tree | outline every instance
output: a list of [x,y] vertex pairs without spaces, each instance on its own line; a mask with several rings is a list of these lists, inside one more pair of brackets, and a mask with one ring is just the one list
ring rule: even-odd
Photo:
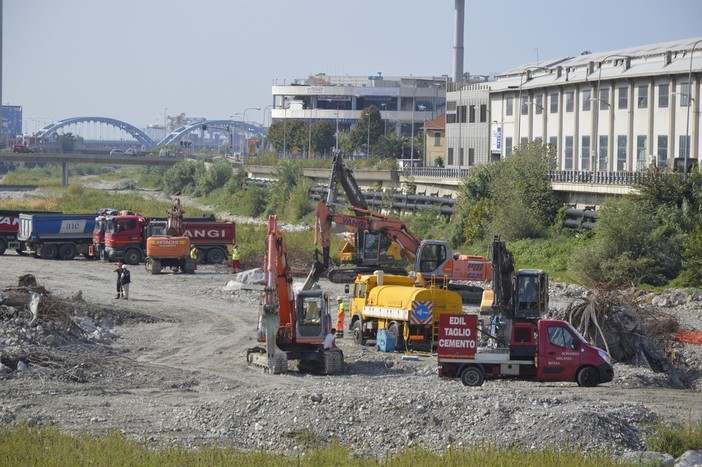
[[492,219],[490,226],[491,231],[499,234],[507,240],[536,237],[543,235],[547,227],[551,225],[558,209],[559,203],[553,192],[548,173],[551,161],[547,147],[539,142],[531,142],[519,146],[510,158],[497,163],[489,187],[489,195],[491,199]]
[[197,180],[205,173],[205,165],[203,160],[195,161],[186,160],[177,163],[167,170],[162,179],[162,188],[168,194],[173,195],[182,194],[193,190],[197,184]]
[[393,131],[392,131],[386,135],[380,137],[375,152],[380,157],[392,159],[399,158],[403,158],[403,151],[405,146],[409,147],[405,139]]
[[336,142],[335,137],[335,126],[329,122],[321,121],[317,121],[312,124],[311,130],[312,146],[316,154],[325,154],[335,147]]
[[201,195],[207,195],[216,189],[225,185],[233,175],[232,165],[226,160],[220,159],[208,167],[203,175],[199,180],[198,187]]
[[[372,105],[362,110],[361,115],[357,123],[352,129],[350,133],[353,149],[358,150],[365,148],[366,155],[373,151],[369,151],[378,141],[384,132],[384,124],[380,112],[377,107]],[[371,148],[367,148],[369,139]]]
[[62,152],[72,152],[75,148],[76,144],[84,142],[82,138],[71,133],[63,133],[58,136],[59,144]]

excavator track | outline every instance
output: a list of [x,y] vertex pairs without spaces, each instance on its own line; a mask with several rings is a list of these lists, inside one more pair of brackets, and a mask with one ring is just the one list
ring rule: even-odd
[[330,269],[327,276],[330,281],[334,283],[352,283],[359,274],[371,274],[378,270],[383,270],[386,274],[390,274],[407,276],[408,272],[404,268],[394,267],[342,267]]

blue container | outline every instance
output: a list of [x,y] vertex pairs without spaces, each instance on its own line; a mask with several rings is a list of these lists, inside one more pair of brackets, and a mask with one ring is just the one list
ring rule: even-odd
[[396,342],[396,338],[394,334],[390,333],[385,330],[379,330],[377,336],[377,344],[378,350],[385,352],[392,352],[395,350]]

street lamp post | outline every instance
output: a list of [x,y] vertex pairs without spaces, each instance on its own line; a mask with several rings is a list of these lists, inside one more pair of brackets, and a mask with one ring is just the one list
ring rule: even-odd
[[[167,106],[166,108],[165,106],[163,115],[164,127],[164,131],[166,134],[168,133],[167,128]],[[164,137],[165,139],[165,134]]]
[[371,115],[369,111],[367,114],[368,119],[367,124],[368,128],[367,135],[367,157],[370,157],[370,130],[371,120],[370,122]]
[[690,113],[690,109],[694,101],[696,106],[697,105],[692,96],[692,80],[693,54],[696,47],[702,40],[697,40],[693,45],[690,51],[690,62],[688,78],[688,101],[686,121],[686,134],[684,150],[684,173],[687,174],[688,166],[688,154],[690,151],[692,146],[689,141]]

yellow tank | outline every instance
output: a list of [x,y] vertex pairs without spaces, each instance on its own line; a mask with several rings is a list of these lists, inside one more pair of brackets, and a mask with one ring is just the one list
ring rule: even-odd
[[355,281],[350,310],[352,322],[351,326],[356,339],[361,342],[368,338],[375,338],[377,331],[385,329],[403,339],[406,347],[435,345],[437,334],[439,316],[443,314],[459,314],[463,313],[461,296],[456,292],[434,286],[424,287],[416,285],[413,278],[404,276],[387,275],[379,271],[372,275],[359,275]]
[[190,247],[190,241],[188,237],[153,236],[147,239],[146,252],[147,250],[147,256],[153,258],[178,258],[189,257]]

